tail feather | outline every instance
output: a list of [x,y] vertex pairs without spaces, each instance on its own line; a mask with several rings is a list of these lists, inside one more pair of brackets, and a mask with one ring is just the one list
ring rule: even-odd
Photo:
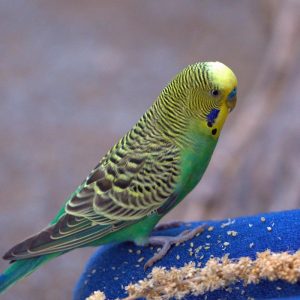
[[12,286],[20,280],[28,276],[29,275],[42,265],[49,261],[50,260],[62,254],[63,253],[52,253],[54,254],[45,255],[37,257],[26,259],[15,261],[1,274],[0,275],[0,294],[1,294],[10,287]]

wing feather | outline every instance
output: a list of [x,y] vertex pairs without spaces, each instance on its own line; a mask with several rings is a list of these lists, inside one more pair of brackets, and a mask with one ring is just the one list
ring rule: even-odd
[[173,144],[165,144],[151,148],[148,143],[144,148],[139,145],[135,147],[127,144],[128,150],[124,151],[126,144],[121,140],[102,160],[89,175],[78,191],[66,202],[65,213],[55,224],[48,227],[38,234],[20,243],[7,252],[4,258],[16,260],[61,251],[67,251],[77,247],[82,247],[112,232],[123,228],[138,221],[161,207],[170,205],[169,198],[174,195],[175,186],[179,176],[179,151]]

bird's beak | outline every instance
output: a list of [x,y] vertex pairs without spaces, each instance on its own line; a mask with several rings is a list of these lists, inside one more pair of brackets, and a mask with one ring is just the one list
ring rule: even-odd
[[227,102],[227,106],[229,110],[229,112],[233,111],[233,109],[234,109],[236,105],[237,99],[235,96],[232,100],[228,101]]

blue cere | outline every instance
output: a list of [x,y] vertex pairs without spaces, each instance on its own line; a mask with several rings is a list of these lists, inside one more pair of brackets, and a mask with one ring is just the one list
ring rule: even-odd
[[228,100],[232,100],[236,97],[237,91],[237,90],[235,87],[230,93],[228,96]]

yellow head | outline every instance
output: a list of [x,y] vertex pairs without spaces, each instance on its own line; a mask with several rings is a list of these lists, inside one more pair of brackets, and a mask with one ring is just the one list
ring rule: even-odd
[[236,104],[237,98],[237,86],[238,82],[236,77],[232,70],[222,63],[218,62],[208,62],[207,65],[209,70],[208,72],[211,82],[211,87],[209,101],[206,101],[206,103],[210,103],[210,112],[207,114],[206,112],[206,120],[202,121],[202,126],[205,127],[205,131],[209,134],[211,133],[213,136],[218,137],[229,112],[233,110]]
[[163,91],[158,100],[159,108],[164,111],[163,115],[169,124],[168,129],[171,136],[173,127],[182,128],[182,130],[191,130],[195,133],[200,132],[213,137],[218,138],[224,123],[229,112],[233,110],[236,104],[237,96],[237,78],[230,68],[219,62],[201,62],[189,66],[177,75]]

